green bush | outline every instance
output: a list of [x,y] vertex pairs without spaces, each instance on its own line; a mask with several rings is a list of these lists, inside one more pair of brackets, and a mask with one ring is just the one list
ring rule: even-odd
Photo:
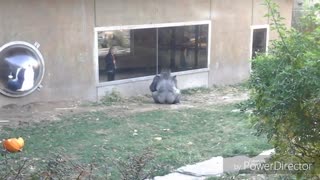
[[271,28],[279,33],[279,39],[272,42],[268,55],[260,55],[252,61],[253,70],[251,75],[249,84],[251,92],[250,100],[254,106],[254,110],[251,119],[258,131],[258,134],[267,134],[270,141],[276,149],[276,154],[273,160],[282,161],[288,163],[312,163],[311,169],[307,171],[295,171],[289,173],[294,173],[299,177],[320,177],[320,92],[320,5],[315,5],[301,20],[300,28],[294,29],[286,29],[279,14],[277,5],[271,0],[265,0],[266,4],[270,10],[268,16],[273,22]]
[[121,103],[123,100],[123,98],[121,96],[120,92],[119,92],[114,89],[113,89],[111,93],[110,94],[106,94],[100,101],[101,106],[102,105],[109,106],[113,105],[117,103]]
[[[87,164],[76,160],[70,156],[60,152],[56,154],[48,154],[48,158],[25,158],[23,152],[19,153],[10,153],[3,150],[0,151],[0,180],[13,180],[34,179],[55,180],[57,179],[62,180],[73,179],[77,180],[86,179],[90,180],[93,179],[103,179],[107,180],[112,179],[111,174],[112,167],[107,164],[112,163],[115,168],[112,173],[119,174],[119,179],[124,180],[143,180],[154,177],[157,172],[157,169],[162,169],[162,166],[155,163],[154,160],[155,156],[151,148],[147,148],[137,154],[133,154],[123,159],[119,158],[106,160],[103,156],[95,158],[91,163]],[[99,164],[100,162],[104,164]]]

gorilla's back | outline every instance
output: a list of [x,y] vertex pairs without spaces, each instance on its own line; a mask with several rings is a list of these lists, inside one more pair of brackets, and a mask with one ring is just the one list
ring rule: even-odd
[[171,77],[170,72],[163,72],[159,75],[155,76],[151,85],[150,84],[150,89],[152,93],[153,98],[156,103],[167,104],[179,103],[180,101],[180,91],[177,87],[177,85],[176,76]]

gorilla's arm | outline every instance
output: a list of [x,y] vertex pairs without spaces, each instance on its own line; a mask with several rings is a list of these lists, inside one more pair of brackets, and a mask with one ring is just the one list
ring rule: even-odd
[[160,76],[158,75],[156,75],[153,80],[149,88],[150,88],[150,91],[153,92],[157,91],[157,88],[156,90],[157,86],[157,85],[160,80]]

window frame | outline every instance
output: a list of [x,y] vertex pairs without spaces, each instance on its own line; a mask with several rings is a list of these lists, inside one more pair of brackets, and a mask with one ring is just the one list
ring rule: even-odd
[[130,25],[111,26],[97,27],[94,28],[94,44],[93,49],[94,67],[96,86],[99,87],[104,87],[102,86],[121,84],[152,79],[155,76],[149,76],[137,77],[119,80],[102,82],[99,81],[99,65],[98,44],[98,32],[102,31],[121,30],[143,29],[152,28],[176,27],[179,26],[200,25],[208,25],[208,43],[207,64],[207,68],[196,69],[176,72],[172,73],[174,75],[191,74],[199,72],[209,71],[210,64],[211,50],[211,21],[209,20],[204,20],[202,21],[194,21],[178,22],[166,23],[152,24]]

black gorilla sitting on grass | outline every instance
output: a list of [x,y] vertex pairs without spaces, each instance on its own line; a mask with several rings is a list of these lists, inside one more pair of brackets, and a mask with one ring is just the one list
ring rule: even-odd
[[160,75],[156,75],[153,80],[152,84],[150,86],[150,90],[155,103],[166,104],[173,104],[180,103],[180,99],[181,95],[180,91],[177,87],[177,83],[176,76],[172,76],[170,75],[170,71],[162,71]]

